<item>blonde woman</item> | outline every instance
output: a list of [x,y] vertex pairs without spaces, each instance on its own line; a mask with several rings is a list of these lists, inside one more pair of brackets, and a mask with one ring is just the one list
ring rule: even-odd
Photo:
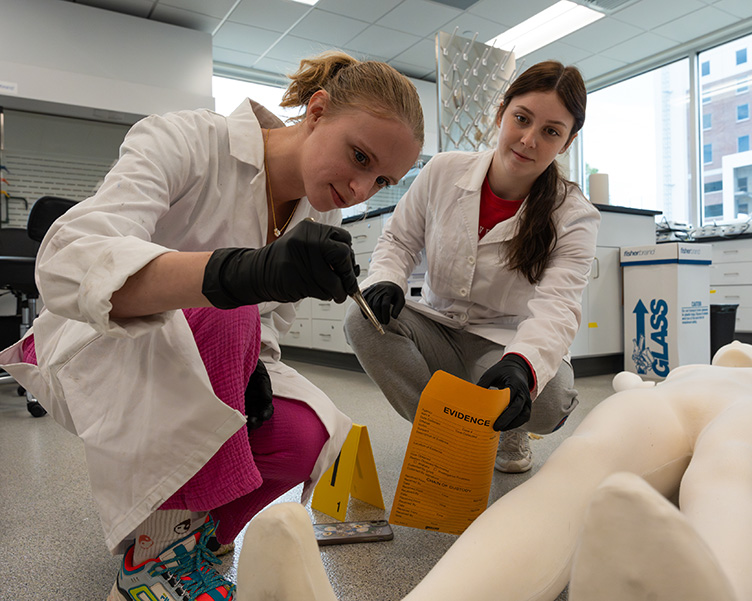
[[[230,542],[258,510],[300,482],[306,482],[308,491],[335,458],[351,424],[323,394],[293,378],[273,391],[259,354],[262,335],[270,345],[292,315],[280,306],[310,296],[342,302],[358,286],[348,233],[338,227],[339,209],[356,204],[403,177],[416,160],[423,142],[423,116],[415,86],[389,66],[376,62],[360,62],[342,53],[329,53],[300,62],[282,104],[303,109],[301,119],[287,127],[253,101],[246,101],[227,118],[207,110],[183,111],[144,119],[132,128],[121,147],[121,156],[95,195],[73,208],[52,226],[38,253],[37,276],[45,307],[29,336],[0,355],[0,363],[40,400],[51,416],[83,439],[93,492],[110,550],[125,556],[108,601],[147,597],[232,599],[234,586],[211,569],[213,555],[205,545],[213,533],[221,544]],[[265,330],[259,323],[259,304],[272,302],[262,307],[269,318]]]

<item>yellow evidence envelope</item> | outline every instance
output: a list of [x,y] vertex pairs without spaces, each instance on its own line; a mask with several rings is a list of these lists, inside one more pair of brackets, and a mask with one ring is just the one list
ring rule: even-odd
[[487,506],[493,474],[499,435],[492,427],[494,422],[509,403],[509,389],[491,390],[480,387],[442,371],[436,371],[422,393],[406,451],[389,519],[394,524],[455,534],[461,534]]

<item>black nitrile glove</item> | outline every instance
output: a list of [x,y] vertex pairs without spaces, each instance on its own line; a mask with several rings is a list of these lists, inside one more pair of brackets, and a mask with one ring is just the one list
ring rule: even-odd
[[216,308],[227,309],[268,301],[294,302],[310,296],[323,300],[333,299],[338,303],[344,302],[348,295],[358,290],[357,277],[359,270],[354,261],[350,235],[345,229],[304,220],[282,237],[260,249],[232,248],[219,249],[213,252],[204,271],[202,293]]
[[484,373],[478,381],[478,385],[485,388],[510,389],[510,401],[508,406],[495,421],[493,429],[497,431],[505,431],[519,427],[529,421],[533,404],[530,395],[530,389],[534,382],[533,374],[528,364],[520,355],[508,354]]
[[370,286],[363,291],[363,296],[372,310],[374,314],[381,324],[385,325],[389,323],[390,317],[397,318],[405,304],[405,298],[401,287],[394,283],[389,281],[381,281]]
[[273,394],[270,377],[266,368],[260,358],[255,369],[251,375],[245,391],[245,410],[247,418],[247,426],[248,430],[254,430],[258,428],[266,421],[272,417],[274,411],[273,402]]

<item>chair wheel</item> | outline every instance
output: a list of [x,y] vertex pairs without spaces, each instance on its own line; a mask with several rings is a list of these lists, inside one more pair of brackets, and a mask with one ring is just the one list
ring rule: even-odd
[[26,392],[25,388],[22,386],[18,386],[17,391],[17,395],[20,396],[25,396]]
[[36,401],[28,401],[27,404],[27,409],[32,416],[36,418],[46,415],[46,410]]

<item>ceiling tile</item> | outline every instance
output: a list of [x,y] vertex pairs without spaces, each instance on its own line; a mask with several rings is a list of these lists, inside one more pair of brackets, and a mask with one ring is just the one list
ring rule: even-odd
[[212,0],[210,3],[205,0],[159,0],[154,10],[161,10],[165,8],[177,8],[221,19],[225,17],[235,4],[235,0]]
[[213,58],[214,62],[226,63],[231,65],[235,65],[245,67],[252,67],[261,55],[244,53],[238,51],[225,48],[218,47],[215,45],[213,49]]
[[161,22],[175,25],[212,34],[221,21],[220,19],[203,14],[178,8],[160,5],[156,6],[151,16],[152,19]]
[[517,1],[481,0],[469,8],[468,12],[494,21],[506,25],[510,27],[523,21],[535,14],[555,4],[558,0],[533,0]]
[[310,10],[310,6],[287,0],[242,0],[241,2],[228,18],[228,22],[238,23],[280,32],[285,32]]
[[628,63],[605,57],[601,55],[595,54],[577,62],[576,65],[581,72],[585,81],[595,78],[625,66]]
[[633,25],[647,31],[703,8],[704,4],[697,0],[642,0],[639,2],[631,5],[614,13],[610,18]]
[[435,41],[430,39],[424,38],[403,52],[395,56],[393,60],[410,64],[421,67],[427,70],[435,70],[436,66],[436,56]]
[[220,28],[213,38],[213,45],[216,47],[232,49],[253,54],[262,55],[281,35],[277,32],[241,24],[229,22],[225,22]]
[[462,10],[422,0],[406,0],[376,22],[378,25],[421,36],[430,35],[441,29],[443,25],[462,14]]
[[388,60],[400,54],[419,41],[420,37],[375,25],[368,28],[357,36],[347,44],[347,48],[359,52],[364,53],[370,56],[382,60]]
[[662,36],[682,42],[686,42],[706,34],[736,23],[737,19],[730,14],[709,6],[708,6],[655,29],[652,31]]
[[572,65],[585,58],[590,56],[592,53],[579,48],[576,48],[565,43],[557,41],[518,59],[518,64],[522,61],[524,61],[523,69],[546,60],[556,60],[566,65]]
[[509,28],[505,25],[467,12],[448,22],[441,30],[450,34],[453,33],[456,26],[458,36],[470,39],[477,33],[476,41],[485,43]]
[[603,18],[562,38],[561,41],[569,45],[586,50],[592,53],[599,52],[636,36],[643,32],[643,30],[626,23],[607,18]]
[[395,7],[399,5],[403,0],[319,0],[316,7],[323,10],[371,23],[375,23],[380,18]]
[[269,58],[289,62],[297,65],[302,59],[333,49],[332,45],[305,39],[290,35],[286,35],[266,53]]
[[752,2],[749,0],[720,0],[713,5],[713,6],[718,9],[731,14],[740,18],[745,18],[752,17]]
[[368,23],[321,10],[315,9],[307,15],[289,33],[293,35],[322,43],[330,47],[341,47],[369,26]]
[[605,57],[627,62],[628,63],[635,62],[660,53],[672,47],[676,44],[673,40],[660,36],[652,32],[646,32],[627,41],[616,45],[600,53]]

